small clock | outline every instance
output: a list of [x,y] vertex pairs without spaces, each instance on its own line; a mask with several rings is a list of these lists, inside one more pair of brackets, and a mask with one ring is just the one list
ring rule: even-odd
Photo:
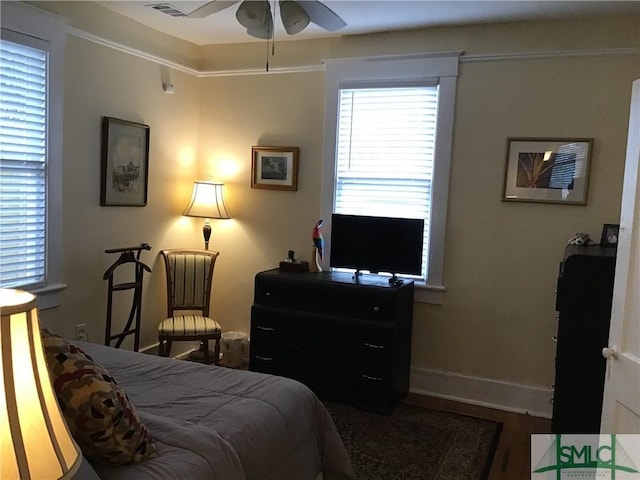
[[617,246],[618,242],[619,232],[619,224],[604,224],[603,226],[600,245],[604,247],[613,247]]

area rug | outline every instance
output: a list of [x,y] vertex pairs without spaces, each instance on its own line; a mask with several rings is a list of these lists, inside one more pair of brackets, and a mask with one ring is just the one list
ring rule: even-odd
[[391,416],[387,416],[364,412],[347,405],[330,402],[325,402],[350,456],[359,480],[487,480],[502,427],[501,423],[403,404],[398,405]]

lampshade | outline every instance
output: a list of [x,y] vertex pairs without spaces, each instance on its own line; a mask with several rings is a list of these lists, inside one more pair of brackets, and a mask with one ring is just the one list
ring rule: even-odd
[[182,214],[188,216],[206,218],[203,228],[203,232],[205,247],[208,251],[209,240],[211,235],[211,227],[209,223],[209,219],[230,219],[231,216],[225,205],[223,190],[224,184],[216,182],[202,181],[195,181],[193,189],[191,201]]
[[52,388],[43,352],[35,297],[27,292],[0,288],[0,377],[0,479],[70,479],[79,468],[82,461],[80,451],[70,434],[61,413]]
[[223,188],[224,184],[216,182],[202,181],[195,181],[194,183],[191,201],[182,214],[186,216],[214,219],[230,219],[231,216],[225,205]]
[[291,35],[298,33],[305,29],[310,24],[310,17],[301,5],[297,2],[289,0],[282,0],[280,3],[280,11],[282,22],[287,33]]

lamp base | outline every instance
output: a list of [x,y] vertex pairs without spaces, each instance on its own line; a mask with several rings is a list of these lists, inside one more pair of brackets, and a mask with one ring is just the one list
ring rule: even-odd
[[203,227],[203,233],[205,245],[205,250],[208,250],[209,242],[211,235],[212,230],[208,219],[207,219]]

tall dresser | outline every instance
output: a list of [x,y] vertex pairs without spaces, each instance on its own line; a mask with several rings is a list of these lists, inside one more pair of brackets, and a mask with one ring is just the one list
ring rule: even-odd
[[255,294],[251,314],[250,370],[286,376],[301,381],[322,396],[352,403],[363,409],[388,414],[397,402],[408,393],[414,284],[407,280],[402,285],[390,285],[386,276],[364,275],[355,280],[350,273],[324,272],[286,273],[276,269],[258,273],[255,278]]
[[609,331],[615,269],[616,249],[611,247],[569,245],[565,248],[564,257],[560,265],[557,287],[556,308],[558,315],[558,328],[556,337],[555,378],[553,402],[552,432],[557,433],[599,433],[606,361],[601,353],[603,347],[607,346]]

